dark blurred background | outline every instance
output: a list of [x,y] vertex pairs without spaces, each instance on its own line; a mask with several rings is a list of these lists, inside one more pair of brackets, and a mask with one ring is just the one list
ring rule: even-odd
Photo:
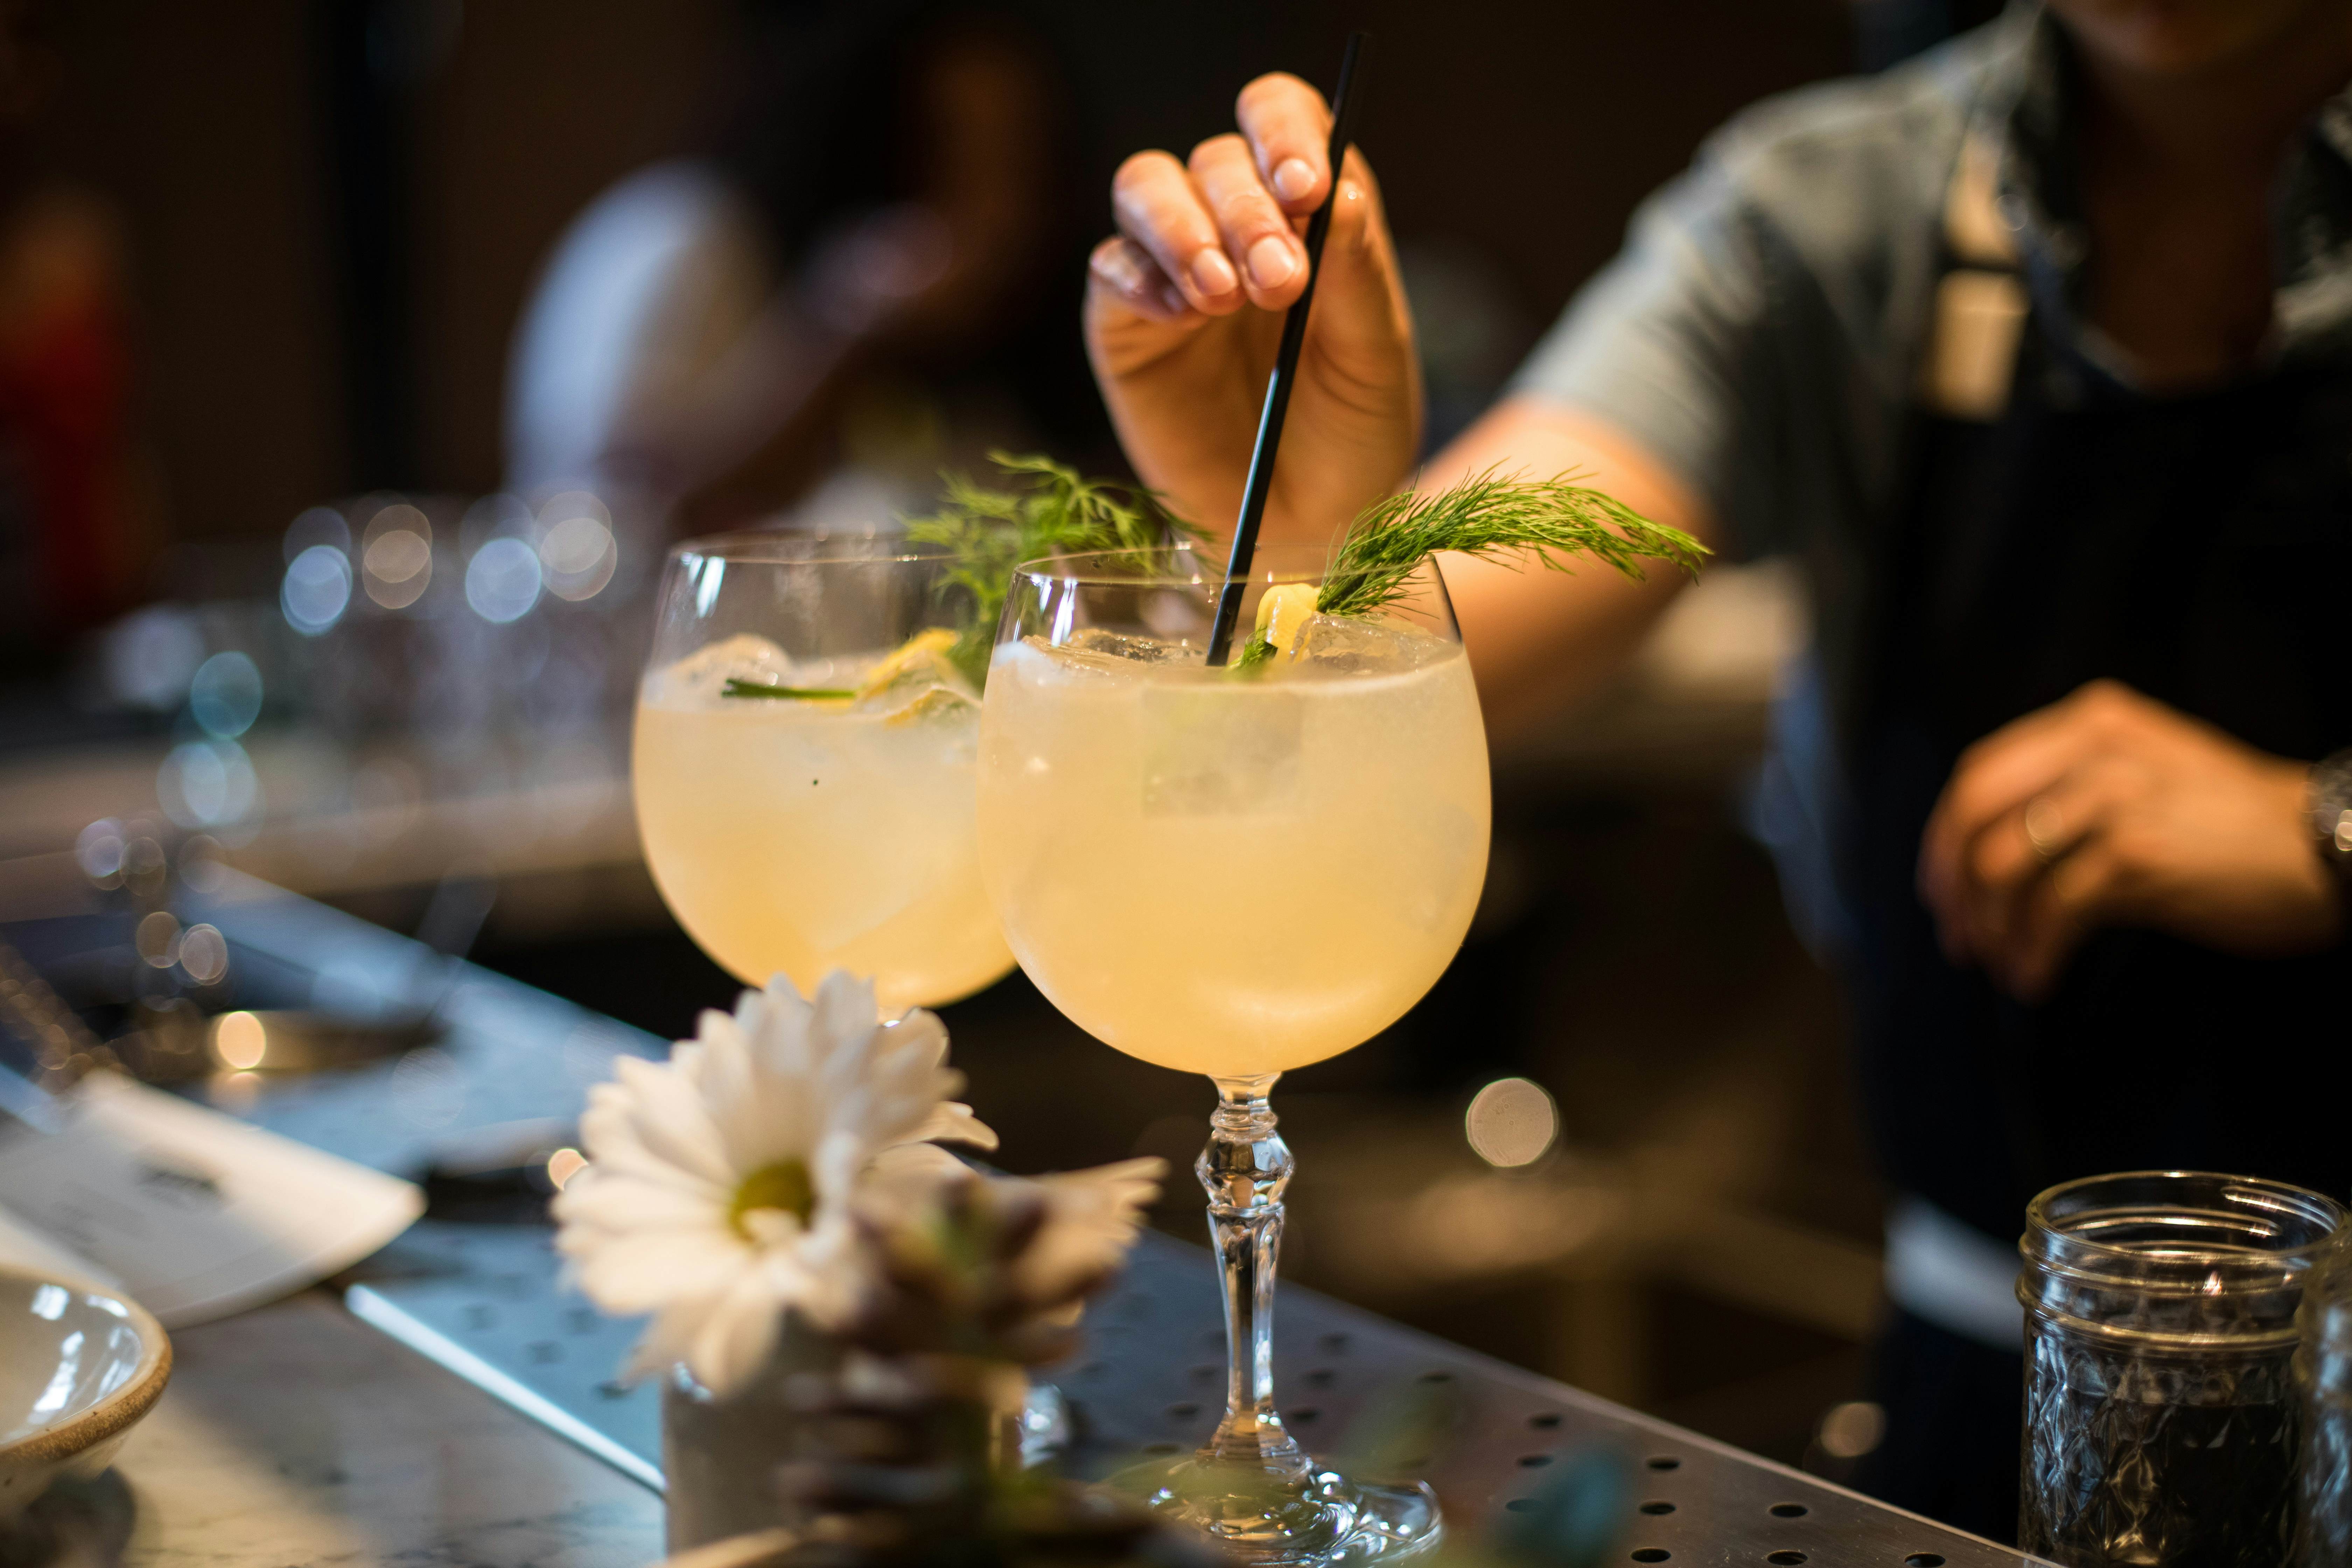
[[[1990,11],[1958,0],[1697,0],[1142,5],[800,5],[719,0],[248,0],[205,5],[11,4],[0,89],[0,921],[69,908],[105,847],[146,837],[411,931],[454,874],[491,891],[477,961],[668,1037],[734,989],[675,928],[639,862],[626,791],[625,728],[662,545],[681,532],[749,521],[866,519],[923,505],[939,472],[1001,443],[1118,468],[1075,330],[1084,266],[1119,157],[1223,130],[1239,85],[1269,68],[1327,80],[1350,25],[1377,38],[1361,142],[1381,178],[1425,346],[1435,442],[1475,417],[1654,188],[1730,112],[1769,93],[1898,58]],[[1836,995],[1790,920],[1747,802],[1778,668],[1806,630],[1790,580],[1767,564],[1712,574],[1614,690],[1498,766],[1494,867],[1472,941],[1433,995],[1387,1037],[1286,1083],[1280,1108],[1303,1161],[1287,1265],[1293,1277],[1747,1447],[1840,1476],[1875,1437],[1859,1352],[1878,1308],[1878,1195],[1853,1124]],[[1198,1148],[1207,1091],[1087,1041],[1015,977],[947,1012],[974,1100],[1021,1171]],[[1510,1079],[1502,1100],[1558,1119],[1551,1146],[1523,1164],[1482,1150],[1474,1097]],[[1160,1222],[1194,1236],[1197,1197],[1180,1179]]]

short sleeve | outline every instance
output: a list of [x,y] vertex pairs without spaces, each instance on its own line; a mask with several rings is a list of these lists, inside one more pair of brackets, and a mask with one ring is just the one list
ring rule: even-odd
[[1511,394],[1576,407],[1622,429],[1710,501],[1740,556],[1766,553],[1783,546],[1768,498],[1774,492],[1764,412],[1771,407],[1770,251],[1764,226],[1719,136],[1688,171],[1649,198],[1636,213],[1622,252],[1586,285],[1514,378]]

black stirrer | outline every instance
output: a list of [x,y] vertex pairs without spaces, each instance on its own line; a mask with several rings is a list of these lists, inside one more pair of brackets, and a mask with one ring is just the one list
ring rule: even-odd
[[1275,366],[1271,373],[1223,587],[1210,635],[1206,662],[1212,668],[1227,664],[1273,475],[1276,455],[1319,272],[1319,263],[1337,198],[1352,111],[1360,95],[1350,91],[1369,35],[1360,30],[1349,34],[1332,102],[1333,114],[1328,160],[1332,185],[1323,204],[1313,213],[1305,237],[1308,278],[1300,297],[1288,310]]

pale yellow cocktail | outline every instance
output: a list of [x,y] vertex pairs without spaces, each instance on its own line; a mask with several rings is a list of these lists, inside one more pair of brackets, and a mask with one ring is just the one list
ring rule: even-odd
[[764,638],[736,636],[646,674],[636,714],[633,769],[638,822],[648,865],[665,900],[698,945],[740,980],[759,985],[781,971],[806,994],[834,967],[874,977],[880,1001],[890,1008],[937,1005],[973,993],[1010,970],[1012,960],[981,883],[975,848],[974,784],[978,707],[953,685],[914,678],[861,700],[755,699],[723,695],[728,679],[854,691],[887,655],[879,651],[795,664]]
[[1106,636],[1055,648],[1036,638],[999,646],[980,738],[981,870],[1022,967],[1062,1012],[1105,1043],[1154,1064],[1229,1079],[1285,1071],[1352,1048],[1397,1020],[1442,973],[1465,934],[1483,884],[1491,822],[1486,750],[1470,670],[1458,645],[1404,625],[1332,624],[1303,657],[1250,675],[1204,668],[1199,649]]

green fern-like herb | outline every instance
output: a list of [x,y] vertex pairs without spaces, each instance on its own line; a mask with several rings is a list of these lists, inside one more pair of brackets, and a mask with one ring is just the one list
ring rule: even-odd
[[[1644,577],[1643,560],[1659,560],[1695,576],[1708,550],[1687,533],[1647,520],[1601,490],[1577,484],[1575,473],[1532,481],[1491,468],[1437,494],[1403,493],[1385,498],[1359,515],[1330,558],[1315,605],[1319,615],[1366,616],[1412,595],[1412,580],[1424,561],[1436,552],[1454,552],[1517,563],[1531,555],[1550,570],[1571,571],[1574,557],[1594,557],[1635,580]],[[1228,668],[1244,673],[1265,663],[1276,651],[1260,627],[1235,649]]]
[[1431,554],[1452,552],[1511,562],[1532,556],[1550,570],[1571,571],[1574,558],[1590,556],[1636,580],[1643,578],[1643,560],[1662,561],[1694,576],[1709,550],[1685,532],[1652,521],[1605,493],[1576,483],[1576,473],[1534,481],[1492,468],[1435,495],[1407,493],[1387,497],[1359,515],[1332,555],[1316,605],[1321,615],[1361,616],[1409,596],[1412,576]]
[[1022,562],[1060,553],[1147,548],[1165,543],[1170,535],[1202,539],[1202,530],[1165,511],[1149,490],[1082,478],[1076,470],[1043,456],[1017,456],[992,450],[989,458],[1018,489],[988,489],[960,475],[945,475],[946,496],[938,512],[908,521],[909,540],[949,546],[954,555],[944,586],[971,595],[973,619],[962,628],[950,656],[976,685],[984,684],[996,628],[1013,568]]

